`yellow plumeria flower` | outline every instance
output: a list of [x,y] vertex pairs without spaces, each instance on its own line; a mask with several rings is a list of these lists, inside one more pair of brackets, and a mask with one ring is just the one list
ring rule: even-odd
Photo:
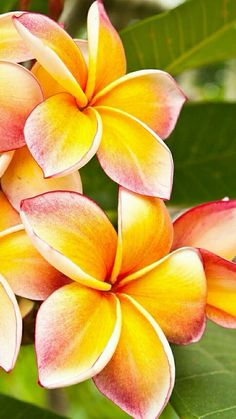
[[92,377],[101,392],[111,399],[134,418],[154,418],[159,415],[169,398],[174,384],[174,361],[167,339],[172,342],[185,344],[198,340],[202,335],[205,323],[206,281],[199,251],[190,247],[179,249],[169,254],[173,238],[173,227],[163,201],[157,198],[143,197],[120,187],[119,196],[119,236],[102,210],[88,198],[74,192],[58,191],[48,193],[23,201],[21,215],[26,230],[33,243],[45,259],[72,280],[71,284],[62,287],[53,293],[40,307],[36,323],[36,348],[40,381],[43,386],[51,388],[74,384]]

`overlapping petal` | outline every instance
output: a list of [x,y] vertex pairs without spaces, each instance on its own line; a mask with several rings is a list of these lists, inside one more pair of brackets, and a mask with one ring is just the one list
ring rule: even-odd
[[208,294],[207,299],[207,306],[206,310],[209,318],[221,326],[231,328],[236,328],[236,264],[204,250],[200,250],[203,258],[205,273],[206,274]]
[[18,62],[22,62],[34,58],[32,54],[28,49],[16,30],[12,19],[14,15],[18,17],[22,15],[22,12],[11,12],[9,13],[5,13],[0,16],[0,31],[1,35],[0,40],[0,60],[5,60],[17,63]]
[[23,201],[21,215],[24,225],[34,244],[45,259],[59,270],[72,279],[93,288],[107,290],[111,288],[110,284],[103,282],[110,276],[115,256],[117,237],[116,233],[112,225],[104,213],[94,202],[82,195],[72,192],[59,191],[57,192],[50,192],[34,198]]
[[17,150],[10,165],[1,180],[2,189],[15,209],[19,211],[20,207],[20,202],[24,199],[38,195],[48,191],[59,190],[70,190],[78,192],[82,192],[82,187],[80,175],[77,171],[67,176],[58,178],[44,179],[42,171],[34,160],[26,147],[24,147],[19,150]]
[[87,79],[87,67],[80,50],[70,36],[55,22],[46,16],[39,14],[29,13],[26,13],[14,19],[15,27],[29,49],[33,54],[37,60],[60,85],[67,91],[76,97],[81,106],[84,106],[88,103],[86,97],[82,90],[85,86]]
[[115,81],[109,85],[103,90],[99,92],[92,102],[93,106],[107,106],[117,108],[130,114],[139,119],[151,128],[163,139],[169,136],[174,128],[181,109],[186,99],[184,95],[172,77],[168,74],[159,70],[143,70],[131,73]]
[[26,123],[24,131],[26,141],[31,153],[44,172],[45,177],[62,176],[78,169],[87,163],[94,155],[97,151],[101,140],[101,124],[99,116],[92,108],[88,108],[81,112],[78,108],[75,99],[67,93],[61,93],[50,98],[36,108],[31,114]]
[[169,214],[163,201],[157,198],[149,197],[145,197],[131,192],[121,187],[119,190],[118,241],[118,245],[115,263],[112,276],[113,283],[117,277],[121,278],[141,269],[167,255],[172,245],[173,233],[173,229]]
[[216,201],[197,206],[187,211],[175,220],[174,225],[174,234],[173,249],[174,249],[184,246],[190,246],[202,248],[217,254],[226,259],[233,259],[236,255],[236,200],[220,201]]
[[3,175],[10,163],[13,157],[14,153],[14,151],[11,151],[0,154],[0,178]]
[[179,344],[185,344],[199,340],[204,330],[205,323],[206,287],[206,281],[203,266],[197,250],[190,248],[182,248],[170,254],[163,259],[124,279],[120,284],[118,288],[119,292],[126,293],[130,295],[144,307],[154,318],[158,323],[165,334],[169,341]]
[[0,115],[0,153],[7,151],[14,150],[23,146],[25,143],[23,132],[25,122],[28,116],[34,107],[40,103],[43,99],[42,93],[39,84],[34,76],[25,68],[19,65],[5,61],[1,61],[0,64]]
[[96,93],[114,80],[124,75],[126,70],[126,59],[122,43],[118,34],[112,25],[108,17],[101,0],[97,0],[91,5],[88,15],[87,27],[88,35],[89,62],[88,66],[89,70],[88,75],[88,80],[86,88],[86,94],[89,100]]
[[39,82],[44,96],[44,100],[56,94],[60,93],[65,92],[65,90],[49,73],[45,70],[43,66],[41,66],[37,61],[33,66],[31,70],[31,71],[35,76]]
[[135,118],[123,112],[107,107],[96,107],[97,110],[101,116],[103,125],[103,129],[102,140],[98,150],[98,156],[101,166],[110,178],[119,184],[130,190],[144,195],[157,196],[168,200],[170,196],[172,186],[173,166],[172,157],[170,151],[159,137],[145,125],[140,122]]
[[158,417],[170,397],[174,382],[174,363],[172,354],[168,343],[159,327],[149,314],[130,298],[120,295],[119,297],[121,305],[122,315],[122,325],[121,336],[116,350],[111,360],[102,372],[94,378],[95,382],[99,390],[119,406],[131,416],[138,419]]
[[22,320],[20,311],[15,296],[4,277],[0,274],[0,342],[0,367],[9,372],[14,367],[17,356],[20,348],[22,332]]
[[19,225],[14,228],[2,232],[0,236],[0,272],[7,280],[15,294],[27,298],[37,300],[42,300],[48,297],[53,291],[70,282],[71,281],[46,262],[34,247],[24,230],[22,225]]
[[117,345],[119,338],[121,326],[121,320],[120,305],[118,300],[113,294],[107,293],[102,293],[74,283],[62,288],[51,295],[41,306],[38,313],[36,325],[36,348],[40,383],[44,386],[50,388],[59,387],[74,384],[89,378],[99,372],[105,366],[112,356]]
[[20,224],[21,222],[20,216],[10,204],[5,195],[1,190],[0,193],[0,237],[4,230],[11,228]]

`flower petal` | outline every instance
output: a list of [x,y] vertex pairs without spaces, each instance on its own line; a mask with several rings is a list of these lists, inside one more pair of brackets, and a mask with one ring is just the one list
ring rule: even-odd
[[183,246],[190,246],[202,248],[217,254],[226,259],[233,259],[236,255],[236,200],[222,201],[224,200],[207,203],[197,206],[187,211],[179,217],[178,217],[174,223],[174,236],[173,249]]
[[0,60],[5,60],[17,63],[18,62],[22,62],[34,58],[32,54],[28,49],[16,30],[12,18],[15,16],[21,16],[23,12],[11,12],[0,15],[0,31],[1,35],[0,40]]
[[21,214],[24,225],[35,246],[45,259],[59,270],[72,279],[93,288],[107,290],[111,288],[110,284],[104,282],[110,275],[115,257],[117,237],[114,228],[102,210],[92,201],[88,198],[75,192],[57,191],[59,192],[51,192],[23,201]]
[[1,180],[2,189],[15,209],[19,211],[21,200],[49,191],[58,190],[70,190],[78,192],[82,192],[82,187],[80,175],[77,171],[67,176],[58,178],[44,179],[41,170],[29,152],[26,146],[18,150],[17,150],[10,165]]
[[102,370],[112,356],[119,340],[121,325],[121,320],[120,305],[118,300],[113,294],[107,293],[102,293],[74,283],[54,292],[42,305],[39,310],[36,323],[36,348],[40,383],[44,386],[49,388],[62,387],[83,381],[91,377]]
[[126,296],[120,295],[119,297],[121,305],[122,315],[122,327],[120,340],[116,350],[111,360],[100,374],[93,378],[99,390],[131,416],[137,419],[146,418],[154,418],[158,417],[168,401],[173,387],[175,371],[173,356],[167,341],[163,333],[159,327],[149,314],[130,298]]
[[139,270],[152,263],[155,262],[167,254],[171,248],[173,236],[173,229],[169,214],[163,201],[157,198],[149,197],[145,197],[131,192],[121,187],[119,188],[119,211],[118,222],[119,226],[118,245],[115,263],[112,276],[113,282],[118,276],[121,278]]
[[119,36],[109,19],[103,6],[102,1],[99,0],[94,2],[90,8],[88,15],[87,27],[88,35],[89,57],[89,65],[88,80],[86,88],[86,94],[89,100],[96,93],[114,80],[124,75],[126,71],[126,61],[123,46]]
[[35,77],[26,69],[20,65],[4,61],[0,61],[0,106],[1,110],[0,115],[0,153],[3,152],[13,150],[22,147],[25,143],[23,132],[25,122],[28,116],[34,107],[40,103],[43,99],[42,93],[39,85]]
[[46,99],[56,94],[61,93],[66,91],[38,62],[36,62],[33,66],[31,70],[31,71],[35,76],[39,82],[43,93],[44,98]]
[[170,254],[163,259],[136,273],[124,279],[119,285],[118,290],[123,293],[131,295],[137,301],[150,313],[159,324],[169,341],[179,344],[185,344],[199,340],[204,330],[205,323],[206,287],[206,281],[203,266],[197,250],[189,248],[182,248]]
[[12,227],[19,225],[21,222],[20,216],[10,204],[5,195],[1,190],[0,192],[0,236],[3,231]]
[[46,16],[34,13],[25,13],[19,17],[14,18],[15,27],[29,49],[33,54],[37,60],[62,87],[67,91],[77,98],[81,106],[84,106],[88,103],[86,97],[82,90],[85,86],[87,78],[87,69],[86,64],[80,51],[71,37],[55,22]]
[[42,300],[46,298],[54,291],[60,287],[70,282],[70,280],[63,275],[45,261],[35,248],[32,245],[22,225],[5,231],[0,237],[0,260],[1,272],[7,280],[16,295],[35,300]]
[[2,177],[2,176],[8,167],[13,157],[14,153],[14,151],[9,151],[11,152],[6,152],[2,154],[0,154],[0,177]]
[[101,116],[103,124],[103,129],[102,140],[98,152],[98,156],[101,166],[109,177],[116,182],[128,189],[140,194],[168,199],[171,193],[173,172],[173,163],[171,154],[168,148],[158,136],[146,126],[132,116],[120,111],[106,107],[98,107],[96,108]]
[[146,124],[158,134],[163,139],[169,136],[174,128],[183,104],[186,98],[174,80],[169,74],[159,70],[141,70],[129,74],[115,81],[106,87],[93,99],[92,104],[95,106],[107,106],[119,109],[132,115]]
[[40,105],[36,107],[27,120],[24,131],[25,136],[25,140],[31,153],[44,172],[45,177],[62,176],[77,170],[88,162],[94,155],[97,151],[101,140],[101,124],[99,116],[92,108],[88,108],[81,112],[78,108],[75,99],[67,93],[60,93],[48,99]]
[[15,296],[4,277],[0,274],[0,316],[1,320],[0,329],[0,367],[4,369],[7,373],[8,372],[13,369],[20,348],[22,333],[22,320],[20,311]]
[[205,271],[207,282],[208,297],[207,298],[207,314],[210,319],[223,327],[236,328],[236,264],[204,250],[200,250],[203,258]]

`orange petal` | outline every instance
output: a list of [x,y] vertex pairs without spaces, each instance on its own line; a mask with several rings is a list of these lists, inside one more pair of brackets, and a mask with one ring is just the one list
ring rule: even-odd
[[8,167],[13,157],[14,153],[14,151],[9,151],[11,152],[6,152],[2,154],[0,154],[0,177],[2,176]]
[[17,150],[11,163],[1,180],[2,189],[15,209],[19,211],[21,200],[49,191],[58,190],[70,190],[78,192],[82,192],[82,186],[79,172],[76,172],[67,176],[59,178],[45,179],[43,177],[42,171],[34,160],[26,147],[24,147],[19,150]]
[[4,277],[0,274],[0,316],[1,320],[0,329],[0,367],[8,372],[13,369],[20,348],[22,332],[22,320],[20,311],[15,296]]
[[159,324],[169,341],[180,344],[185,344],[199,340],[204,330],[205,322],[206,288],[206,283],[203,266],[198,253],[195,249],[187,248],[183,248],[174,252],[158,262],[124,279],[120,284],[118,288],[120,292],[129,294],[145,308],[154,318]]
[[60,93],[48,99],[36,108],[31,114],[26,123],[24,131],[26,141],[31,153],[44,172],[45,177],[62,176],[77,170],[88,162],[94,155],[97,151],[101,140],[101,124],[99,116],[92,108],[88,108],[81,112],[78,108],[75,99],[67,93]]
[[46,262],[38,252],[32,245],[22,226],[19,225],[14,228],[6,230],[0,235],[0,260],[1,272],[7,280],[16,295],[35,300],[42,300],[46,298],[56,289],[71,281]]
[[103,129],[102,140],[98,152],[98,157],[101,165],[108,176],[114,181],[128,189],[143,195],[153,196],[168,199],[171,193],[173,170],[173,163],[170,151],[160,138],[150,129],[132,116],[120,111],[106,107],[98,107],[96,108],[101,116],[103,124]]
[[12,20],[13,16],[21,16],[23,12],[11,12],[0,15],[0,31],[1,35],[0,40],[0,60],[5,60],[17,63],[18,62],[22,62],[34,58],[32,54],[28,49],[16,30]]
[[179,217],[178,217],[174,223],[174,236],[173,249],[183,246],[190,246],[202,248],[217,254],[226,259],[233,259],[236,255],[236,200],[222,201],[224,200],[207,203],[197,206],[187,211]]
[[21,222],[20,216],[19,215],[10,204],[5,195],[1,190],[0,193],[0,236],[3,231],[12,227],[19,225]]
[[130,114],[139,119],[151,128],[162,138],[168,137],[174,128],[181,109],[186,99],[184,95],[177,85],[174,79],[167,73],[157,70],[142,70],[127,75],[115,81],[109,85],[93,99],[92,104],[96,106],[107,106],[119,109]]
[[36,62],[33,66],[31,70],[31,71],[35,76],[39,82],[45,99],[46,99],[56,94],[61,93],[66,91],[38,62]]
[[0,143],[0,152],[9,151],[22,147],[25,143],[23,132],[25,122],[32,109],[43,100],[42,92],[38,83],[34,76],[25,68],[17,64],[1,61],[0,64]]
[[92,201],[86,197],[74,192],[59,191],[49,193],[23,201],[21,214],[24,225],[34,244],[45,259],[59,270],[72,279],[93,288],[107,290],[111,288],[110,284],[104,282],[110,275],[115,257],[117,237],[114,228],[102,210]]
[[34,13],[25,13],[19,17],[14,18],[15,27],[29,49],[37,60],[64,89],[76,97],[81,106],[85,106],[87,102],[86,96],[83,92],[87,78],[87,70],[85,62],[79,49],[71,37],[55,22],[46,16]]
[[119,188],[119,214],[118,219],[119,229],[117,254],[112,276],[114,281],[118,275],[121,278],[146,266],[158,260],[167,254],[171,247],[173,236],[173,229],[169,214],[163,201],[157,198],[149,197],[145,197],[131,192],[121,187]]
[[121,305],[122,315],[122,327],[120,340],[116,350],[112,358],[103,371],[94,378],[95,383],[99,390],[131,416],[136,419],[151,418],[159,417],[161,412],[168,401],[173,387],[175,372],[173,356],[167,341],[161,330],[157,324],[147,312],[130,298],[126,296],[120,295],[119,297]]
[[86,94],[89,100],[96,93],[114,80],[124,75],[126,71],[126,62],[125,55],[122,43],[118,34],[112,25],[105,11],[102,1],[99,0],[94,2],[90,8],[88,15],[87,27],[88,35],[89,57],[89,65],[88,80],[86,88]]
[[40,383],[44,386],[49,388],[62,387],[80,382],[85,380],[100,372],[111,358],[117,345],[120,336],[121,322],[120,304],[116,297],[112,294],[99,292],[73,283],[53,293],[41,306],[38,313],[36,325],[36,348]]
[[203,257],[205,272],[207,280],[208,297],[207,298],[207,314],[210,319],[223,327],[236,328],[236,264],[222,258],[209,252],[201,250],[202,257]]

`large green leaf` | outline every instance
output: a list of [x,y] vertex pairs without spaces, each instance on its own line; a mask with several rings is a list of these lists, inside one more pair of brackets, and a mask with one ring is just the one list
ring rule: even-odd
[[185,70],[201,66],[232,58],[236,56],[236,0],[192,0],[166,13],[149,18],[129,27],[121,32],[122,39],[126,50],[128,62],[128,67],[130,71],[147,68],[156,68],[163,69],[175,75]]
[[167,142],[173,154],[175,166],[173,194],[170,203],[179,206],[186,206],[210,200],[222,199],[227,196],[231,198],[236,198],[236,124],[234,123],[236,112],[236,103],[200,103],[186,106],[183,111],[177,124],[175,131]]
[[203,338],[199,343],[183,347],[174,347],[173,349],[176,363],[177,375],[174,391],[171,400],[173,406],[181,418],[188,419],[200,419],[204,418],[211,419],[236,419],[236,353],[235,349],[236,339],[236,331],[224,329],[209,322],[207,330]]
[[63,419],[63,417],[43,409],[37,407],[28,403],[25,403],[10,397],[4,395],[0,395],[0,419],[12,418],[17,419]]

